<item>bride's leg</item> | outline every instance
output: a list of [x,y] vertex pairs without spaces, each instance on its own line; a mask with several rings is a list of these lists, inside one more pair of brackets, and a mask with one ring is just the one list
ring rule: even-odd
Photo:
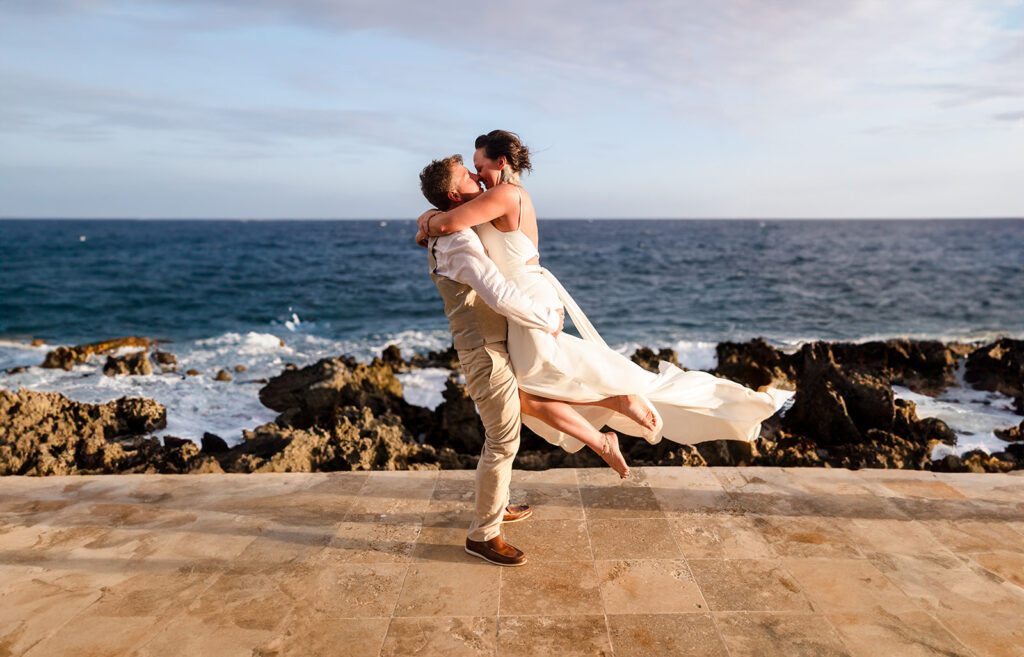
[[647,405],[642,401],[638,395],[631,394],[610,397],[594,402],[580,402],[579,405],[596,405],[623,414],[647,429],[654,429],[656,422],[655,415]]
[[546,423],[554,428],[579,440],[595,451],[599,456],[623,478],[629,476],[629,468],[619,449],[618,438],[615,432],[602,433],[585,420],[578,412],[565,402],[542,397],[520,390],[521,411]]

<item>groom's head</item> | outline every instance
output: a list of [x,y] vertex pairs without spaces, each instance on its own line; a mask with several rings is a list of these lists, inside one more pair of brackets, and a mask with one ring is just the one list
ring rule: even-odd
[[468,170],[463,164],[463,158],[459,155],[453,155],[449,157],[433,161],[420,172],[421,190],[426,199],[434,206],[442,210],[448,210],[479,195],[482,191],[479,185],[479,178]]

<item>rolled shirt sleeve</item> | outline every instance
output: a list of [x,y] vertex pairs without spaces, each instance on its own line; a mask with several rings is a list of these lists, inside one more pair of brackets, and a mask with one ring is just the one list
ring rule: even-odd
[[536,303],[505,278],[487,255],[482,243],[473,229],[467,229],[445,236],[434,238],[433,248],[436,264],[435,273],[470,286],[489,307],[511,320],[528,328],[533,328],[552,333],[559,328],[560,318],[556,309]]

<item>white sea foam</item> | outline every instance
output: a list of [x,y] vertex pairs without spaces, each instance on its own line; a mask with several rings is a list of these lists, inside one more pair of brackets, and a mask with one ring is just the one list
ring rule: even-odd
[[444,368],[425,368],[405,373],[401,373],[396,376],[402,384],[405,399],[411,404],[432,409],[436,409],[443,401],[442,395],[448,377],[453,373],[449,370]]

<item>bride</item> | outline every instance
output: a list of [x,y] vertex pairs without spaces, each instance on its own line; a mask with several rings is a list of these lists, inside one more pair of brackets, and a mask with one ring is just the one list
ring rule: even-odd
[[[519,388],[524,424],[550,442],[574,453],[585,444],[595,450],[622,478],[630,471],[620,452],[615,431],[644,438],[653,444],[665,437],[680,444],[720,439],[751,441],[758,436],[761,421],[774,414],[791,393],[774,389],[759,392],[700,371],[685,371],[663,360],[658,374],[648,372],[608,346],[556,278],[539,264],[539,233],[532,201],[520,182],[520,173],[531,170],[529,151],[514,133],[496,130],[476,138],[473,162],[477,172],[475,177],[487,190],[447,211],[431,210],[420,216],[417,226],[424,235],[441,236],[474,226],[490,258],[507,279],[540,304],[565,309],[582,338],[565,333],[555,335],[509,321],[507,347]],[[605,425],[615,430],[602,434]]]

